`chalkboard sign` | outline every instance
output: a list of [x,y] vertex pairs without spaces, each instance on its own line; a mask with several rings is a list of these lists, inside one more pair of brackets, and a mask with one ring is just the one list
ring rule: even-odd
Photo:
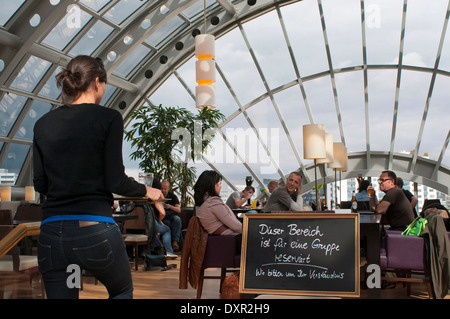
[[244,215],[243,232],[243,239],[241,259],[241,271],[239,289],[241,293],[262,294],[307,295],[314,296],[334,296],[359,297],[359,214],[340,214],[326,213],[322,214],[308,213],[300,214],[248,214]]

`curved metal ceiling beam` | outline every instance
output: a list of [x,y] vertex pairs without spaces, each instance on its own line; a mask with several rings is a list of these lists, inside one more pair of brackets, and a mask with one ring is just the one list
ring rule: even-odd
[[[397,175],[405,180],[425,185],[435,189],[445,194],[449,194],[450,188],[450,168],[440,164],[436,161],[417,156],[415,167],[413,171],[409,169],[413,160],[413,156],[409,154],[395,153],[392,156],[392,169]],[[365,176],[378,177],[382,171],[387,170],[387,163],[392,155],[387,152],[382,152],[372,151],[371,158],[371,165],[367,166],[365,162],[366,152],[359,152],[349,153],[348,162],[348,170],[342,173],[341,179],[357,178],[360,175]],[[314,164],[306,165],[306,170],[308,175],[312,176],[312,182],[302,185],[302,193],[309,192],[314,186]],[[328,174],[325,178],[326,183],[332,183],[335,181],[334,176],[334,170],[327,168]],[[323,181],[323,172],[321,168],[318,172],[318,181]]]
[[401,32],[400,45],[399,49],[397,78],[395,95],[393,116],[391,136],[390,155],[388,165],[388,169],[392,169],[392,165],[394,150],[394,146],[396,134],[398,113],[399,97],[402,71],[403,59],[403,51],[405,35],[406,16],[407,10],[407,0],[404,0],[402,17]]

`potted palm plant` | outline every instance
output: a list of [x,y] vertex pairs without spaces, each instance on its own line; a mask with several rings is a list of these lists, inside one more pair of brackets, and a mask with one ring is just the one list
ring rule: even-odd
[[130,158],[139,162],[139,168],[145,172],[152,173],[162,179],[170,182],[174,190],[181,194],[181,206],[186,207],[188,189],[192,188],[196,178],[196,169],[188,164],[200,159],[214,135],[214,131],[226,117],[219,111],[214,109],[203,108],[195,114],[185,108],[144,105],[130,114],[130,118],[133,122],[125,136],[126,140],[131,141],[131,145],[134,151],[130,154]]

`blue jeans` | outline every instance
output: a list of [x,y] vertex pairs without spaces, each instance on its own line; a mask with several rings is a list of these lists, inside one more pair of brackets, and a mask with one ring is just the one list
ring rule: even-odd
[[170,227],[171,231],[172,239],[172,241],[175,241],[180,242],[181,233],[182,223],[180,216],[176,215],[169,215],[164,218],[163,221],[166,225]]
[[170,228],[166,225],[165,224],[161,224],[158,220],[155,221],[157,233],[159,233],[161,236],[162,242],[164,247],[166,251],[166,253],[173,253],[173,250],[171,242],[171,232]]
[[129,262],[121,232],[117,224],[103,223],[84,227],[80,227],[78,221],[55,221],[42,224],[39,238],[38,249],[39,270],[42,274],[48,299],[78,299],[79,289],[68,287],[67,281],[72,272],[67,272],[67,266],[74,264],[87,271],[94,276],[106,287],[110,298],[123,299],[131,299],[133,294],[133,286]]

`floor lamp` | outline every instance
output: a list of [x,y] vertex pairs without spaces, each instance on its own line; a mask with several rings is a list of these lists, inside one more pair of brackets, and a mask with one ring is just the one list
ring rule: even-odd
[[[343,147],[342,154],[342,158],[343,166],[336,169],[339,171],[339,175],[340,185],[341,183],[341,178],[342,180],[341,173],[347,171],[348,167],[348,156],[347,149],[344,145]],[[341,197],[341,191],[340,193],[340,199]]]
[[328,164],[328,168],[332,168],[335,172],[335,207],[337,207],[337,172],[339,169],[343,169],[345,166],[344,151],[344,147],[343,143],[333,143],[333,162]]
[[303,141],[304,159],[313,159],[314,161],[315,182],[316,198],[316,210],[318,210],[319,205],[318,201],[317,182],[317,174],[316,170],[317,164],[317,159],[326,159],[325,136],[325,126],[322,124],[312,124],[308,125],[303,125]]
[[323,174],[323,186],[325,203],[327,206],[327,192],[325,176],[325,164],[328,164],[333,162],[333,137],[332,133],[325,132],[325,144],[326,158],[317,160],[317,164],[323,164],[324,173]]

